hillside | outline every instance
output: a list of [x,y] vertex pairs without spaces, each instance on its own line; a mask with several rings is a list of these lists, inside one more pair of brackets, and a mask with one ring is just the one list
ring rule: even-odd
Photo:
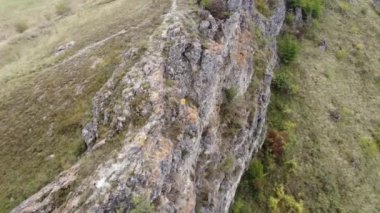
[[[285,140],[284,155],[276,163],[276,156],[271,155],[270,144],[257,155],[243,181],[236,198],[234,212],[289,212],[289,208],[298,213],[303,205],[303,212],[380,212],[380,167],[379,163],[380,127],[380,50],[380,17],[370,1],[324,1],[324,6],[319,19],[309,28],[304,36],[298,40],[300,50],[294,61],[288,65],[282,64],[276,71],[270,108],[268,115],[269,137],[265,144],[269,144],[274,140]],[[286,83],[292,91],[277,86],[282,79],[286,79]],[[277,139],[273,139],[275,134],[283,134],[283,139]],[[281,187],[283,187],[285,195],[281,195]],[[272,203],[279,198],[279,204]]]
[[[94,1],[30,1],[26,0],[18,1],[1,0],[0,5],[0,116],[0,147],[0,212],[6,212],[56,177],[60,172],[71,167],[86,150],[81,135],[81,130],[90,117],[92,98],[112,74],[117,67],[124,70],[132,65],[127,63],[120,66],[121,55],[124,51],[132,47],[140,49],[138,54],[142,54],[151,33],[162,20],[162,16],[169,7],[169,1],[158,1],[155,5],[151,0],[121,1],[98,0]],[[17,33],[17,23],[25,23],[27,30]],[[57,50],[73,42],[76,44],[64,50]]]
[[0,212],[211,212],[380,212],[380,62],[380,2],[375,0],[122,0],[0,0]]

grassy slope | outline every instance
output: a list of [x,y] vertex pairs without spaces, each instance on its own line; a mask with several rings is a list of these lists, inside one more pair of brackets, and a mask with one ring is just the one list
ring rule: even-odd
[[[270,212],[270,197],[279,197],[275,191],[276,186],[284,185],[285,193],[302,202],[306,212],[380,212],[380,167],[379,163],[380,103],[380,18],[366,1],[362,0],[342,8],[342,1],[326,1],[326,8],[322,14],[318,30],[314,28],[301,43],[302,49],[297,59],[287,67],[283,66],[277,73],[286,71],[295,93],[288,96],[274,90],[269,117],[269,128],[286,131],[290,135],[282,163],[274,163],[272,157],[264,151],[258,155],[258,159],[263,163],[265,176],[258,180],[249,179],[247,174],[240,187],[233,210],[239,212]],[[318,46],[320,39],[326,40],[328,45],[327,52],[321,51]],[[278,212],[290,212],[289,205],[280,202]],[[341,118],[336,122],[330,117],[332,111]],[[289,198],[288,203],[295,203]],[[370,148],[364,144],[371,144]]]
[[[80,156],[84,148],[80,133],[81,127],[90,119],[91,99],[96,91],[100,88],[120,62],[120,56],[121,52],[131,47],[144,47],[147,40],[157,24],[161,22],[161,16],[169,5],[169,0],[160,0],[156,6],[149,0],[99,0],[81,4],[72,4],[72,13],[67,16],[51,20],[48,25],[42,29],[38,25],[21,34],[13,34],[0,44],[0,55],[15,57],[0,57],[0,147],[0,212],[5,212],[33,193],[53,178],[61,171],[71,166]],[[67,63],[60,64],[60,62],[82,48],[122,30],[126,28],[126,33],[102,45]],[[24,6],[29,1],[16,1],[8,4],[1,4],[1,10],[14,10],[15,14],[21,13],[24,9],[28,11],[32,8]],[[30,6],[37,12],[30,15],[33,20],[33,14],[50,13],[52,9],[51,4],[41,0]],[[72,40],[76,42],[75,47],[56,58],[53,54],[58,46]],[[0,15],[12,17],[10,13]],[[94,63],[98,64],[94,69]]]

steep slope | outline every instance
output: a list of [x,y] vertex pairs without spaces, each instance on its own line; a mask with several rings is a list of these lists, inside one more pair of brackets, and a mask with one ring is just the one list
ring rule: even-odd
[[379,136],[380,126],[380,86],[379,82],[380,70],[380,18],[370,1],[324,1],[324,9],[317,24],[311,27],[300,42],[301,49],[295,61],[289,65],[282,65],[276,72],[275,82],[280,82],[281,78],[287,80],[286,84],[293,88],[290,94],[282,89],[274,89],[268,116],[270,131],[287,136],[284,156],[280,162],[274,160],[269,147],[265,148],[253,162],[251,168],[243,180],[235,201],[234,212],[273,212],[297,211],[301,209],[295,207],[303,206],[303,212],[380,212],[380,177],[379,152],[380,140]]
[[[256,12],[254,1],[249,0],[237,1],[218,1],[219,4],[203,5],[213,13],[200,9],[197,4],[193,5],[186,0],[173,0],[170,11],[166,14],[162,23],[154,32],[147,43],[145,53],[130,68],[126,68],[122,63],[130,64],[138,49],[130,48],[126,52],[124,60],[93,98],[92,118],[82,131],[89,153],[73,167],[63,173],[53,182],[15,208],[12,212],[79,212],[83,211],[98,212],[115,212],[119,211],[146,212],[154,211],[163,212],[227,212],[240,179],[252,155],[262,144],[273,69],[277,62],[275,38],[281,28],[285,15],[285,6],[282,0],[273,6],[272,16],[267,18]],[[114,141],[118,141],[120,145],[113,153],[100,162],[96,161],[98,152]]]
[[[0,44],[0,192],[0,212],[6,212],[48,183],[62,171],[71,167],[83,155],[85,148],[81,135],[81,130],[91,116],[91,99],[108,79],[123,58],[122,54],[125,49],[134,47],[140,49],[133,60],[138,60],[152,32],[162,21],[162,16],[170,6],[170,2],[165,0],[159,1],[155,4],[149,0],[125,0],[111,1],[107,0],[81,1],[64,1],[71,2],[71,12],[65,15],[58,15],[51,1],[25,1],[7,1],[0,1],[0,13],[0,26],[8,29],[0,32],[8,34]],[[9,26],[8,21],[24,17],[28,17],[28,29],[22,33],[13,32],[13,25]],[[121,65],[127,70],[132,64]],[[44,18],[46,14],[51,15],[51,19]],[[13,9],[13,13],[7,11]]]

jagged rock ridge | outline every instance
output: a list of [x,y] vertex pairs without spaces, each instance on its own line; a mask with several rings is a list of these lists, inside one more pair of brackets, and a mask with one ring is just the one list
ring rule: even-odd
[[[140,61],[117,82],[117,77],[120,73],[121,66],[97,94],[93,102],[93,119],[83,131],[84,138],[89,148],[115,134],[122,134],[124,143],[116,158],[112,158],[102,164],[88,177],[82,180],[77,180],[77,174],[80,164],[65,172],[55,181],[14,209],[13,212],[105,212],[128,211],[139,207],[140,203],[147,202],[151,208],[158,212],[227,212],[232,201],[239,181],[252,155],[261,145],[263,141],[265,117],[270,95],[270,86],[273,69],[277,62],[275,36],[279,33],[285,14],[285,6],[283,1],[279,1],[272,17],[267,19],[256,12],[254,2],[250,0],[228,0],[228,17],[219,21],[206,11],[202,11],[200,17],[197,11],[190,10],[185,0],[173,0],[171,9],[166,15],[164,21],[151,38],[146,51]],[[260,51],[267,52],[267,57],[261,75],[255,67],[254,56]],[[75,185],[67,195],[57,203],[54,194],[72,185],[75,180]],[[258,36],[263,36],[267,42],[263,45],[258,45]],[[139,50],[134,49],[127,52],[125,61]],[[101,128],[106,129],[106,134],[98,132]]]

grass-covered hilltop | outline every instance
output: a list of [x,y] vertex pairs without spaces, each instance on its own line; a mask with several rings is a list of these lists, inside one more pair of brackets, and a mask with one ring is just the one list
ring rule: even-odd
[[[272,94],[268,117],[268,133],[263,147],[253,159],[239,186],[231,212],[380,212],[380,68],[380,23],[379,2],[362,0],[351,1],[341,0],[288,0],[286,22],[278,41],[278,53],[281,61],[272,83]],[[302,19],[296,22],[297,10],[302,10]]]
[[162,213],[313,213],[325,212],[354,213],[380,213],[380,0],[0,0],[0,213],[62,212],[119,213]]

